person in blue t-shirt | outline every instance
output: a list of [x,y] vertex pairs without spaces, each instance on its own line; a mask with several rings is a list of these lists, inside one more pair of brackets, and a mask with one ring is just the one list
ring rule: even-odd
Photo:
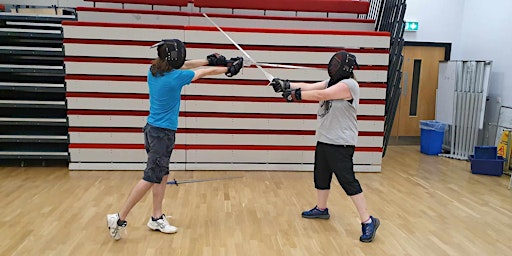
[[[150,48],[157,47],[158,57],[152,63],[148,71],[147,79],[149,90],[150,107],[147,122],[143,130],[145,148],[148,155],[147,165],[142,178],[132,189],[127,200],[119,213],[107,214],[107,223],[110,235],[117,241],[121,238],[120,229],[125,228],[127,224],[126,218],[130,211],[151,188],[153,195],[153,211],[147,225],[151,230],[158,230],[164,233],[177,233],[177,228],[170,225],[162,211],[162,204],[168,178],[170,158],[174,147],[176,129],[177,131],[180,105],[181,91],[184,86],[200,78],[211,75],[225,74],[228,78],[239,73],[243,66],[243,57],[238,57],[227,59],[221,55],[216,53],[208,55],[206,59],[186,60],[186,47],[179,39],[165,39]],[[201,69],[191,70],[205,65],[216,66]]]

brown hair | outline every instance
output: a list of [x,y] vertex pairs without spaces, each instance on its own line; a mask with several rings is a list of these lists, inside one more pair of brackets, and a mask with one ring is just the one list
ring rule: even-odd
[[174,69],[169,65],[167,61],[159,58],[157,58],[153,60],[151,65],[150,70],[153,76],[157,77],[159,76],[163,76],[165,72],[166,73],[169,72]]

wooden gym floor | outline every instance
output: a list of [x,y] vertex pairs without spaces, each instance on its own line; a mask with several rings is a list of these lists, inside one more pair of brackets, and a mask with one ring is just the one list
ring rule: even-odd
[[184,184],[177,186],[169,185],[164,202],[164,211],[171,216],[170,222],[179,228],[178,233],[170,235],[149,231],[146,225],[151,210],[151,196],[146,196],[129,215],[127,232],[120,241],[113,241],[107,233],[106,214],[118,211],[132,187],[140,178],[142,172],[69,171],[65,168],[0,168],[0,255],[295,255],[512,255],[512,191],[507,189],[509,176],[496,177],[472,175],[467,162],[419,154],[418,146],[390,146],[384,159],[382,173],[357,173],[358,178],[364,189],[371,213],[381,219],[381,226],[373,243],[367,244],[359,242],[360,228],[356,210],[334,180],[329,203],[331,220],[309,220],[300,217],[300,212],[314,206],[316,197],[311,172],[175,172],[170,175],[179,180],[242,176],[242,178]]

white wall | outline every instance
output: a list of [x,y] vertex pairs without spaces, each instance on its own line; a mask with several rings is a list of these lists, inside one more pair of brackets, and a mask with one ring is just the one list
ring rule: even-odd
[[406,31],[403,38],[407,41],[434,42],[445,43],[452,43],[452,56],[455,56],[460,48],[460,34],[463,24],[463,16],[464,0],[406,0],[407,7],[404,19],[407,21],[419,21],[419,29],[415,32]]
[[510,65],[507,61],[512,60],[512,35],[511,31],[512,19],[512,0],[489,0],[485,1],[477,0],[407,0],[407,8],[404,20],[414,20],[419,21],[419,32],[405,32],[404,37],[406,41],[441,42],[452,43],[451,60],[489,60],[493,61],[489,92],[489,96],[500,97],[503,105],[512,107],[512,72],[507,72]]
[[465,0],[465,4],[463,22],[464,25],[461,34],[462,46],[460,52],[461,59],[493,60],[489,95],[502,98],[502,105],[512,107],[512,73],[510,69],[512,57],[512,17],[511,13],[512,9],[512,1],[508,0],[489,0],[485,1],[471,0]]

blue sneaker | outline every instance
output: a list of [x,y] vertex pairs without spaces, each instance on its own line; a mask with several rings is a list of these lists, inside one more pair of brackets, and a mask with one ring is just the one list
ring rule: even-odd
[[329,219],[330,217],[327,207],[325,210],[321,210],[316,206],[310,210],[302,212],[302,217],[304,218],[308,218]]
[[372,222],[367,224],[363,223],[361,224],[362,226],[362,234],[360,237],[360,241],[363,242],[372,242],[374,238],[378,227],[379,227],[380,223],[379,219],[370,216]]

